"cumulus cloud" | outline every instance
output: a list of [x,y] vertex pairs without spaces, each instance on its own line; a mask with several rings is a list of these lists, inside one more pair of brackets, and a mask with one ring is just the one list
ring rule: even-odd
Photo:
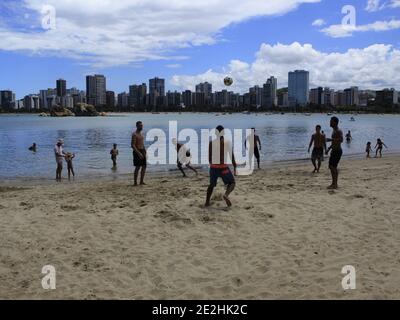
[[312,24],[312,26],[322,26],[326,24],[326,22],[322,19],[316,19]]
[[[241,22],[253,17],[280,15],[296,9],[300,4],[321,2],[318,0],[270,0],[266,1],[252,0],[247,1],[237,0],[220,0],[198,1],[176,0],[155,0],[151,1],[135,0],[23,0],[19,10],[23,12],[30,11],[31,20],[25,22],[21,19],[22,28],[15,28],[15,18],[11,26],[0,22],[0,50],[15,51],[26,51],[34,54],[55,55],[77,59],[94,66],[106,67],[127,64],[138,61],[159,59],[178,60],[185,57],[173,56],[174,50],[191,46],[209,45],[217,42],[222,29],[232,24]],[[44,30],[40,28],[41,20],[40,13],[43,5],[51,5],[55,7],[57,16],[56,30]],[[18,10],[13,3],[13,9]]]
[[400,20],[393,19],[389,21],[377,21],[373,23],[369,24],[353,26],[349,25],[332,25],[320,31],[331,37],[336,38],[351,37],[354,33],[361,32],[366,32],[370,31],[379,32],[392,30],[396,29],[400,29]]
[[296,42],[289,45],[280,44],[272,45],[263,43],[256,55],[255,59],[252,63],[236,60],[231,61],[222,72],[218,72],[210,69],[201,74],[193,75],[174,75],[171,80],[172,84],[181,89],[188,89],[193,90],[196,84],[205,81],[212,83],[215,90],[224,89],[223,78],[228,75],[234,79],[234,84],[229,90],[243,93],[248,92],[248,88],[255,85],[262,85],[271,76],[277,77],[279,87],[287,86],[288,72],[298,69],[304,69],[310,71],[310,81],[311,87],[323,86],[339,89],[357,85],[363,88],[379,89],[385,87],[396,87],[400,82],[400,51],[389,45],[377,44],[361,49],[351,49],[342,53],[337,52],[327,53],[316,50],[311,44],[301,44]]

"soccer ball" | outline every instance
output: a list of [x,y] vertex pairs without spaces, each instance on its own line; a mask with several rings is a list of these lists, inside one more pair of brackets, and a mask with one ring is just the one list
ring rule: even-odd
[[233,83],[233,79],[229,77],[225,77],[224,82],[225,85],[227,86],[231,86]]

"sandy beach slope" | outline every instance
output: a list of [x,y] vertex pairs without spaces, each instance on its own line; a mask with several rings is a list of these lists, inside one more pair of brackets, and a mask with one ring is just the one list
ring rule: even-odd
[[[325,161],[321,174],[313,176],[311,163],[274,167],[256,172],[251,176],[237,178],[237,188],[232,196],[233,208],[227,209],[222,199],[223,187],[219,182],[211,209],[203,208],[208,180],[207,172],[202,172],[200,176],[183,179],[176,175],[149,178],[144,188],[133,188],[130,180],[52,183],[37,185],[26,183],[0,184],[0,298],[5,299],[307,299],[400,299],[400,156],[389,156],[382,159],[343,160],[341,167],[340,190],[331,192],[326,190],[330,177]],[[41,287],[41,268],[49,264],[56,268],[57,289],[48,291]],[[345,264],[356,267],[357,290],[342,290],[342,268]]]

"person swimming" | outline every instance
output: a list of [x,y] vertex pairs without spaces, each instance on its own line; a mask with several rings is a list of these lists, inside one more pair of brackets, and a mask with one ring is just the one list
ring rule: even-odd
[[36,152],[37,151],[37,147],[36,143],[33,143],[31,147],[29,147],[29,151]]

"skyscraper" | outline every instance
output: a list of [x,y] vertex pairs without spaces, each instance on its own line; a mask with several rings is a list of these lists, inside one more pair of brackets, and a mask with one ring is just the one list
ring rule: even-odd
[[302,70],[297,70],[293,72],[289,72],[288,79],[288,87],[289,103],[291,106],[300,105],[306,105],[309,101],[309,72]]
[[2,90],[4,91],[0,91],[0,106],[4,108],[5,109],[11,109],[14,101],[15,100],[13,92],[9,90]]
[[67,86],[66,80],[62,79],[58,79],[56,82],[57,91],[57,95],[58,97],[62,97],[66,96],[67,92],[66,86]]
[[277,105],[277,79],[274,77],[270,77],[267,81],[263,86],[262,99],[262,106],[269,108],[271,108]]
[[149,82],[150,106],[154,106],[162,104],[160,101],[162,101],[163,97],[165,97],[165,79],[161,79],[156,77],[157,78],[150,79]]
[[199,84],[195,86],[196,93],[203,93],[204,95],[205,102],[206,104],[210,104],[211,103],[212,89],[212,84],[208,83],[209,82],[205,82]]
[[92,76],[90,75],[86,77],[86,87],[87,103],[96,106],[105,106],[106,104],[106,78],[102,75],[96,75]]
[[113,91],[106,91],[106,103],[107,107],[113,110],[115,107],[115,92]]

